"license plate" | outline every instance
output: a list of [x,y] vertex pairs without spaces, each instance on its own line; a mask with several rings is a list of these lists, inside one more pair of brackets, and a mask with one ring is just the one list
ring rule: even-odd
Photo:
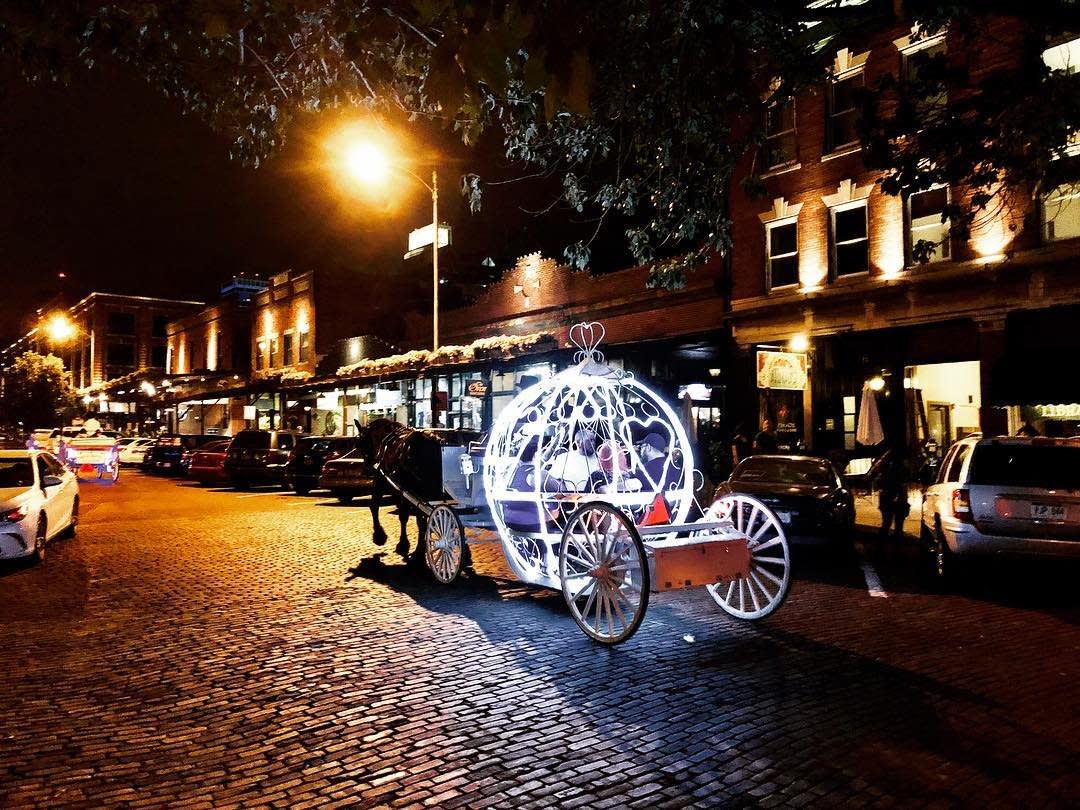
[[1032,503],[1030,508],[1031,510],[1031,518],[1037,520],[1062,521],[1066,520],[1067,511],[1065,506],[1058,505],[1040,504]]
[[164,462],[160,465],[164,468],[171,468],[172,464],[172,462]]
[[778,519],[784,524],[791,524],[791,513],[788,511],[776,511],[775,513]]

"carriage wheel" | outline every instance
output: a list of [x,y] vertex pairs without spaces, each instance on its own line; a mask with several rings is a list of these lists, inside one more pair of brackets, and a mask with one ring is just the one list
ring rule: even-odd
[[559,556],[559,573],[564,597],[576,623],[591,638],[604,644],[615,644],[630,638],[640,625],[647,609],[650,591],[649,570],[644,546],[634,525],[624,513],[607,504],[591,503],[583,506],[573,514],[563,533]]
[[436,579],[443,584],[448,584],[454,581],[461,571],[465,545],[463,525],[454,511],[448,506],[438,505],[428,517],[425,532],[425,561],[428,568]]
[[739,494],[723,496],[711,506],[707,514],[707,520],[730,520],[738,531],[748,536],[751,558],[749,578],[737,577],[729,581],[707,586],[707,590],[719,606],[731,616],[745,620],[756,620],[766,617],[778,608],[786,596],[790,585],[790,558],[788,542],[782,526],[775,514],[756,498]]

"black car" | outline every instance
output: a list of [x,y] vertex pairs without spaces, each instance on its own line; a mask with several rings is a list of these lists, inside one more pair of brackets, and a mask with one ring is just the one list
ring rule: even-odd
[[284,473],[286,463],[298,437],[296,433],[286,430],[262,430],[251,429],[240,431],[231,441],[222,467],[237,489],[245,489],[256,483],[286,485]]
[[338,458],[357,448],[360,440],[355,437],[327,436],[305,436],[298,440],[285,467],[285,482],[300,495],[305,495],[318,486],[320,475],[325,462]]
[[776,514],[790,537],[823,537],[838,541],[847,539],[854,524],[855,511],[852,493],[844,487],[840,478],[830,461],[806,456],[756,455],[740,461],[727,481],[721,484],[716,493],[718,497],[730,493],[746,494],[761,500]]
[[145,471],[164,474],[179,474],[183,472],[182,462],[185,454],[198,449],[210,442],[221,441],[224,437],[214,434],[172,434],[161,436],[146,450],[141,467]]

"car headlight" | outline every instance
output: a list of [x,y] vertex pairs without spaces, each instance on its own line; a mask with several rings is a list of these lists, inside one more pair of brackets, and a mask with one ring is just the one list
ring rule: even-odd
[[9,510],[3,513],[3,519],[8,522],[18,522],[24,519],[29,514],[29,508],[27,505],[23,505],[15,509]]

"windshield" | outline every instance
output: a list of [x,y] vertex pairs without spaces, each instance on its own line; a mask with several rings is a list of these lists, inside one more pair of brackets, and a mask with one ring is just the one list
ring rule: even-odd
[[1080,489],[1080,446],[1052,445],[1008,445],[987,444],[977,446],[971,465],[969,483],[976,485],[990,485],[1053,489]]
[[0,459],[0,487],[6,488],[11,487],[33,487],[33,470],[29,459],[20,459]]
[[805,485],[828,486],[835,484],[835,479],[829,466],[826,462],[814,459],[798,459],[751,457],[740,463],[733,476],[737,480],[749,482],[772,483],[790,485]]
[[270,445],[271,438],[270,433],[265,431],[246,430],[238,433],[232,440],[231,449],[245,448],[268,449]]

